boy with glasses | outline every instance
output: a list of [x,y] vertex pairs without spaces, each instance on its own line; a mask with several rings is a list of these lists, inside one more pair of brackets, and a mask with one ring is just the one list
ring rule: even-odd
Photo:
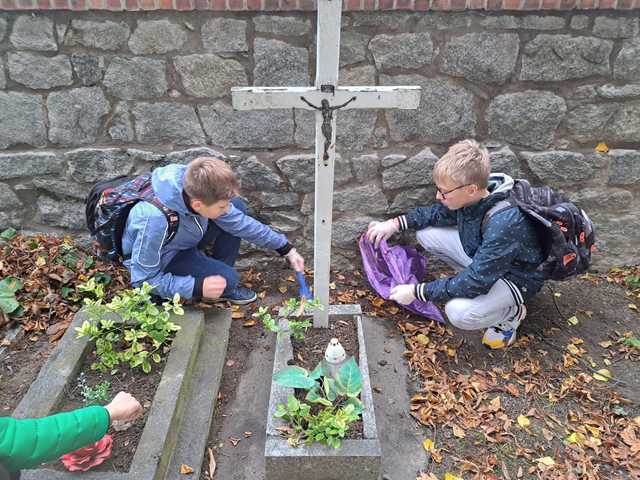
[[490,174],[489,152],[473,140],[465,140],[452,146],[434,167],[433,178],[437,188],[436,203],[428,207],[418,207],[401,216],[382,222],[372,222],[368,227],[367,238],[377,246],[396,232],[411,229],[417,231],[417,239],[424,248],[451,266],[457,273],[453,276],[415,285],[398,285],[392,289],[390,299],[406,306],[415,299],[446,302],[445,312],[452,325],[465,330],[486,329],[482,341],[488,348],[503,348],[515,342],[517,329],[526,315],[525,301],[539,291],[543,283],[543,273],[536,269],[544,260],[534,225],[516,206],[500,210],[485,219],[485,214],[499,202],[504,201],[513,185],[513,179],[503,174]]

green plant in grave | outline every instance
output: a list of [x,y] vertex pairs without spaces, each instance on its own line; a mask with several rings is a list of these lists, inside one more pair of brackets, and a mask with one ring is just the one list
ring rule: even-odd
[[[78,287],[79,292],[94,298],[84,298],[86,312],[90,320],[83,322],[82,326],[76,329],[78,338],[86,336],[95,341],[95,345],[98,361],[92,364],[90,368],[105,372],[115,373],[120,363],[127,363],[131,369],[139,367],[146,373],[151,372],[151,362],[157,363],[161,362],[161,354],[171,339],[174,332],[181,328],[169,320],[172,313],[180,315],[185,313],[180,303],[180,298],[177,293],[171,301],[165,301],[160,308],[151,301],[152,286],[145,282],[141,287],[126,290],[117,295],[108,303],[104,303],[104,285],[92,279],[85,284]],[[122,321],[115,321],[119,317]]]
[[104,381],[92,387],[87,384],[85,373],[80,373],[77,382],[77,386],[80,390],[80,395],[82,396],[84,404],[87,406],[98,405],[104,405],[108,403],[109,397],[109,390],[112,384],[108,381]]
[[296,298],[291,298],[284,303],[281,315],[288,320],[288,330],[284,331],[270,313],[268,307],[260,306],[254,316],[260,319],[265,330],[270,331],[277,334],[279,339],[284,334],[288,334],[298,340],[304,340],[306,331],[312,326],[312,321],[310,316],[301,316],[304,314],[308,315],[315,310],[323,310],[324,307],[317,298],[309,301]]
[[[362,376],[353,356],[338,369],[335,379],[328,376],[321,361],[312,372],[298,366],[289,366],[274,374],[274,381],[281,386],[306,390],[305,402],[298,401],[293,395],[289,395],[287,405],[277,404],[275,416],[286,420],[290,427],[289,442],[293,447],[303,440],[308,444],[316,442],[338,448],[348,429],[350,424],[357,420],[363,411],[363,405],[359,397],[362,390]],[[322,405],[317,414],[310,414],[311,408],[306,402]]]

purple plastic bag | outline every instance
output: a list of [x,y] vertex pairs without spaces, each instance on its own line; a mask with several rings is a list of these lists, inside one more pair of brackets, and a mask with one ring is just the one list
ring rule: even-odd
[[[409,246],[398,246],[389,247],[384,239],[380,242],[379,249],[375,249],[374,244],[367,239],[365,235],[361,235],[359,245],[365,272],[372,287],[383,299],[388,300],[392,287],[401,284],[418,284],[418,278],[423,278],[426,267],[426,259],[417,252],[416,248]],[[444,319],[438,307],[431,302],[423,302],[417,299],[410,304],[401,306],[419,315],[444,323]]]

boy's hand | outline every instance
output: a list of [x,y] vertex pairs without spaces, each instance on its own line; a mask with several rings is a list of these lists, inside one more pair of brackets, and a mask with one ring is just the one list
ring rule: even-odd
[[111,422],[118,421],[133,421],[141,415],[142,411],[142,406],[131,394],[121,391],[113,399],[109,404],[105,406],[110,416]]
[[302,256],[297,252],[295,248],[292,248],[285,256],[289,261],[293,269],[297,272],[304,272],[304,260]]
[[415,285],[411,284],[404,284],[393,287],[390,293],[390,300],[393,300],[400,304],[405,305],[412,303],[415,299]]
[[375,248],[379,248],[380,241],[386,240],[399,230],[399,224],[397,219],[391,219],[384,222],[379,222],[375,221],[370,223],[366,235],[370,242],[374,242]]
[[203,282],[202,295],[204,299],[214,299],[219,298],[222,294],[226,287],[226,282],[225,278],[219,275],[213,275],[205,278]]

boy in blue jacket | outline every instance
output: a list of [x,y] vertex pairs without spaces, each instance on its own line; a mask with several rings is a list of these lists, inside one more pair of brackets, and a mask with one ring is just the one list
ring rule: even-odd
[[[151,203],[140,201],[130,210],[122,240],[122,248],[125,258],[124,264],[131,273],[131,281],[134,286],[147,282],[154,286],[154,293],[162,297],[172,297],[176,292],[186,299],[228,301],[235,304],[248,304],[256,299],[255,292],[239,285],[239,275],[233,266],[238,255],[241,238],[258,246],[276,250],[281,256],[285,256],[296,271],[304,271],[304,260],[288,241],[286,236],[275,231],[246,214],[246,205],[238,196],[238,183],[230,167],[223,160],[201,156],[186,165],[173,164],[153,170],[152,185],[155,197],[165,206],[179,215],[178,230],[173,239],[165,245],[168,223],[164,213]],[[202,249],[208,247],[212,256],[206,256]]]
[[396,232],[411,229],[417,231],[417,239],[424,248],[450,265],[457,273],[453,276],[415,285],[398,285],[392,289],[390,299],[404,305],[416,299],[446,302],[445,312],[452,325],[465,330],[486,329],[482,342],[490,348],[503,348],[515,342],[517,329],[526,315],[525,300],[530,298],[542,288],[544,274],[536,268],[545,260],[534,227],[530,220],[515,206],[497,211],[483,222],[486,213],[499,202],[505,199],[513,185],[513,180],[505,174],[490,175],[489,153],[474,140],[465,140],[452,146],[434,166],[433,179],[437,189],[436,198],[438,202],[429,207],[418,207],[404,215],[382,222],[371,222],[366,235],[377,246],[382,239],[387,239]]

